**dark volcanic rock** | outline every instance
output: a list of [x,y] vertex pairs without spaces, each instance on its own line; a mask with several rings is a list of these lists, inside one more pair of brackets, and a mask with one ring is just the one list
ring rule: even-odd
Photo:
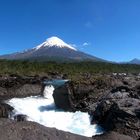
[[[77,108],[81,110],[82,110],[83,106],[80,107],[80,104],[83,103],[84,103],[85,107],[84,108],[85,111],[89,111],[93,110],[92,106],[96,106],[95,104],[101,100],[102,100],[102,97],[105,97],[110,91],[116,87],[120,87],[123,86],[123,82],[121,78],[119,77],[112,77],[109,75],[98,75],[100,76],[95,76],[95,79],[89,80],[88,79],[86,80],[82,83],[77,84],[73,84],[74,86],[74,97],[76,100],[77,104]],[[89,82],[86,81],[88,80]]]
[[68,110],[78,110],[86,112],[87,112],[94,109],[92,108],[94,104],[95,103],[99,100],[100,100],[102,96],[106,95],[113,87],[122,86],[123,84],[122,79],[112,78],[105,76],[101,76],[97,77],[94,77],[96,78],[91,80],[86,78],[82,81],[78,82],[71,81],[64,85],[55,89],[53,95],[56,106],[63,109]]
[[[78,110],[83,111],[88,111],[93,117],[92,123],[97,123],[101,125],[107,132],[106,134],[98,137],[93,137],[93,139],[101,140],[103,139],[108,140],[112,139],[116,140],[120,140],[131,139],[130,137],[137,139],[140,137],[140,78],[134,75],[115,75],[117,76],[109,75],[102,75],[94,76],[86,74],[86,77],[79,81],[74,82],[70,82],[60,87],[56,88],[53,95],[55,102],[56,106],[65,110],[70,111],[74,111]],[[35,123],[28,122],[24,121],[24,117],[20,116],[17,116],[16,120],[23,121],[25,122],[12,122],[8,120],[8,123],[0,121],[0,127],[4,128],[4,130],[0,129],[1,139],[10,139],[8,140],[18,139],[29,140],[27,139],[41,140],[46,139],[50,140],[65,139],[87,139],[73,134],[67,133],[50,128],[46,128]],[[23,77],[14,76],[10,77],[0,77],[0,100],[4,99],[8,99],[14,97],[24,97],[32,95],[38,95],[42,93],[43,87],[40,78],[36,77]],[[4,109],[0,105],[0,111],[5,112],[5,106]],[[115,132],[109,132],[113,130]],[[4,117],[3,113],[0,112]],[[128,134],[129,136],[124,136]],[[5,129],[5,133],[3,132]],[[56,75],[53,76],[56,77]]]
[[74,104],[73,100],[74,101],[73,97],[73,93],[72,89],[68,83],[67,83],[59,87],[57,87],[54,91],[53,96],[55,104],[57,107],[63,109],[67,111],[69,110],[70,111],[74,110]]
[[139,115],[140,105],[140,101],[139,99],[131,98],[131,93],[126,92],[124,91],[122,92],[118,91],[120,92],[111,93],[106,96],[106,98],[102,98],[102,101],[97,105],[96,109],[93,113],[94,117],[93,123],[98,122],[104,129],[108,131],[113,130],[122,134],[128,135],[134,138],[139,138],[140,136],[140,120]]
[[73,134],[66,132],[61,131],[54,128],[48,128],[33,122],[25,122],[27,121],[21,122],[17,122],[6,119],[0,119],[0,140],[92,140],[92,138],[88,138],[86,137]]
[[126,86],[119,86],[117,87],[111,90],[113,91],[110,92],[114,93],[119,91],[122,92],[129,92],[130,90],[130,88]]
[[35,77],[23,77],[17,76],[19,77],[1,77],[0,80],[0,100],[7,99],[15,97],[25,97],[33,95],[31,96],[33,96],[41,94],[42,90],[43,92],[43,87],[41,82],[42,81]]
[[9,105],[4,103],[0,103],[0,118],[8,118],[10,113],[13,109],[14,108]]
[[110,132],[106,133],[101,136],[97,136],[93,137],[94,139],[99,140],[134,140],[132,137],[121,134],[120,134],[116,132]]
[[27,120],[27,116],[22,114],[17,114],[19,115],[14,116],[14,120],[16,120],[18,122],[22,121],[26,121]]
[[66,85],[63,86],[56,89],[54,93],[54,97],[56,101],[57,106],[66,110],[73,110],[88,111],[92,116],[93,114],[93,119],[92,123],[97,123],[101,125],[106,131],[114,131],[118,133],[128,135],[133,138],[138,139],[140,136],[140,83],[140,79],[139,79],[134,75],[120,75],[114,76],[107,75],[103,76],[95,77],[95,80],[89,80],[91,79],[81,81],[77,83],[75,82],[70,82]]
[[133,140],[133,138],[114,132],[110,132],[106,134],[98,136],[94,136],[93,138],[90,138],[73,134],[68,132],[61,131],[54,128],[48,128],[36,123],[32,122],[28,122],[26,121],[22,122],[18,122],[7,119],[0,119],[0,140]]

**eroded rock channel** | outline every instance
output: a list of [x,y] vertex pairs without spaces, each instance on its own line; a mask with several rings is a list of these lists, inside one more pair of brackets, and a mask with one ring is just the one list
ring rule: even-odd
[[[3,102],[13,98],[24,98],[32,96],[38,96],[41,98],[43,94],[44,86],[43,82],[45,78],[39,77],[21,77],[17,76],[7,77],[0,77],[0,102],[1,100],[0,109],[0,127],[5,129],[5,133],[9,134],[9,137],[17,139],[27,139],[22,136],[16,135],[12,136],[11,131],[13,128],[21,134],[23,130],[18,129],[19,127],[24,128],[25,126],[30,128],[31,136],[34,139],[38,138],[43,139],[66,139],[66,137],[69,139],[115,139],[139,139],[140,135],[140,81],[138,76],[134,75],[117,76],[111,75],[105,75],[97,77],[93,80],[82,81],[78,83],[73,81],[66,82],[66,83],[60,86],[56,86],[53,93],[54,101],[57,108],[67,111],[69,111],[72,113],[78,111],[87,112],[90,114],[92,125],[99,124],[105,131],[104,135],[97,136],[92,138],[87,138],[58,130],[52,128],[48,128],[35,123],[26,121],[28,116],[24,114],[18,114],[13,118],[16,120],[9,120],[8,117],[9,113],[15,109]],[[5,136],[3,131],[2,139],[8,139],[8,135]],[[42,112],[46,111],[46,108],[42,106]],[[54,135],[49,136],[48,131]],[[38,133],[42,130],[44,131],[40,134]],[[28,135],[27,130],[24,134]],[[35,134],[34,130],[39,132]],[[8,124],[11,127],[7,128]],[[50,111],[52,106],[49,107]],[[15,134],[15,132],[12,133]]]

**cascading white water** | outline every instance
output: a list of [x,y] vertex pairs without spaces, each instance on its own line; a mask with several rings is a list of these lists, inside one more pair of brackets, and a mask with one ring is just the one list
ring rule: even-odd
[[46,98],[52,100],[52,103],[54,101],[52,95],[53,95],[54,87],[51,85],[47,85],[49,86],[46,86],[43,92],[44,98]]
[[67,131],[73,133],[90,137],[97,134],[101,134],[102,132],[98,126],[96,125],[90,125],[90,115],[89,117],[88,113],[85,113],[78,111],[74,113],[70,112],[64,112],[66,111],[56,109],[54,102],[53,96],[52,96],[54,89],[54,87],[49,85],[50,86],[46,86],[44,92],[44,97],[40,97],[38,96],[34,97],[20,98],[14,98],[8,101],[7,103],[13,107],[14,107],[14,110],[12,118],[15,116],[13,115],[22,114],[27,115],[27,120],[36,122],[45,126],[50,127],[54,127],[60,130]]

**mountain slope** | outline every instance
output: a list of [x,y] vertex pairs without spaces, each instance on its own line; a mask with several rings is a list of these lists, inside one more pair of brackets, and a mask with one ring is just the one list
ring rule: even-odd
[[133,64],[140,64],[140,59],[135,58],[135,59],[132,60],[128,63]]
[[42,60],[44,61],[51,60],[51,57],[54,60],[62,59],[63,60],[76,60],[80,61],[85,60],[102,61],[103,61],[102,59],[89,55],[83,52],[79,51],[73,47],[63,41],[57,37],[52,37],[50,38],[49,38],[44,42],[36,47],[25,51],[23,52],[16,53],[0,56],[1,59],[19,59],[40,60],[38,61]]

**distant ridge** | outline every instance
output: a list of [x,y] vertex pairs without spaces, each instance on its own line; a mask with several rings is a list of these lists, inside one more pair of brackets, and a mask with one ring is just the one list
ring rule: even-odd
[[135,59],[132,60],[128,63],[133,64],[140,64],[140,59],[135,58]]

